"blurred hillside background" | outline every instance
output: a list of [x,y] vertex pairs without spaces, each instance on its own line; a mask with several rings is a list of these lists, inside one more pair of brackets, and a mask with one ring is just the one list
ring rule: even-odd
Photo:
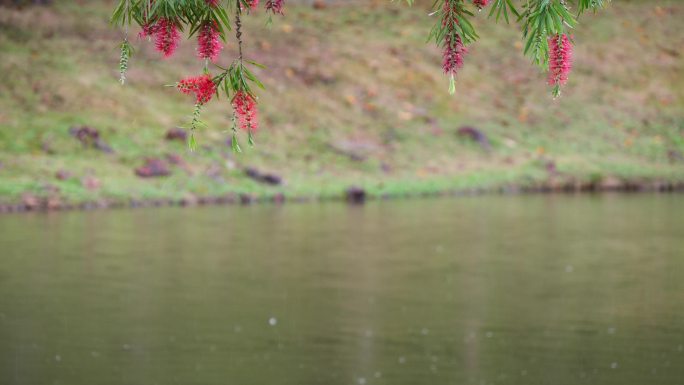
[[[246,56],[268,67],[258,72],[268,89],[259,93],[262,122],[255,149],[243,144],[243,154],[232,154],[229,143],[230,109],[225,100],[209,104],[202,115],[209,127],[198,132],[199,150],[190,154],[178,128],[188,124],[193,108],[191,99],[166,86],[184,77],[201,73],[202,63],[195,58],[195,41],[184,41],[175,57],[164,61],[147,40],[133,39],[136,48],[125,87],[118,83],[118,46],[123,34],[107,22],[115,3],[111,1],[55,1],[45,6],[0,7],[0,204],[50,198],[49,204],[143,200],[186,200],[244,194],[256,197],[335,197],[354,184],[373,194],[397,195],[475,189],[511,189],[540,186],[552,188],[612,188],[627,184],[659,187],[684,183],[684,28],[684,4],[679,1],[614,1],[603,13],[585,15],[575,34],[575,68],[561,98],[553,101],[544,76],[522,54],[519,26],[489,21],[483,11],[475,22],[482,39],[471,47],[454,96],[447,94],[448,79],[442,74],[440,51],[424,41],[433,22],[425,1],[409,7],[398,1],[288,3],[285,17],[277,17],[269,28],[263,10],[246,17]],[[236,47],[230,42],[219,63],[226,66],[236,55]]]

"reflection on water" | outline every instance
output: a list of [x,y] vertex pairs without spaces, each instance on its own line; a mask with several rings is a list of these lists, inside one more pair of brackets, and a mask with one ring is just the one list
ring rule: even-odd
[[1,216],[0,230],[0,384],[260,384],[679,384],[684,378],[684,202],[683,196],[524,196],[378,202],[355,208],[339,204],[172,209]]

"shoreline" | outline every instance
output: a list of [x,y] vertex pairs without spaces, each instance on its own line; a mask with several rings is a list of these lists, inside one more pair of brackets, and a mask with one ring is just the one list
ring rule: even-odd
[[10,203],[0,203],[0,215],[36,212],[88,211],[96,210],[204,206],[270,204],[327,202],[334,201],[352,204],[362,204],[367,201],[382,200],[458,196],[549,194],[593,194],[616,193],[632,194],[637,193],[656,193],[661,194],[684,193],[684,182],[649,182],[629,180],[625,181],[606,183],[601,182],[567,183],[562,184],[544,183],[532,185],[504,185],[493,187],[470,188],[457,190],[418,191],[397,194],[385,193],[375,193],[358,186],[352,186],[336,195],[288,196],[282,193],[266,194],[232,193],[220,196],[195,196],[178,199],[169,198],[147,199],[100,200],[77,202],[64,202],[58,197],[39,197],[31,195],[25,195],[20,202]]

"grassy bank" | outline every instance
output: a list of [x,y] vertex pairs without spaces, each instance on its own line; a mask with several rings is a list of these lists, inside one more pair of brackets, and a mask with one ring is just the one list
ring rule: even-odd
[[[447,82],[440,70],[440,52],[424,42],[431,22],[423,8],[391,3],[317,10],[307,7],[292,7],[268,29],[263,13],[248,18],[246,32],[247,56],[269,67],[260,73],[268,90],[259,94],[263,120],[256,147],[234,156],[227,144],[230,116],[226,101],[210,104],[203,114],[209,127],[198,134],[200,149],[191,154],[184,143],[164,140],[167,129],[188,123],[193,101],[162,85],[201,71],[192,42],[184,43],[175,58],[162,61],[148,42],[138,40],[127,87],[117,84],[118,42],[122,35],[107,24],[112,2],[71,2],[20,11],[1,9],[0,18],[0,203],[19,202],[27,196],[53,198],[63,202],[194,199],[198,197],[247,194],[257,196],[340,196],[349,185],[363,186],[373,195],[396,195],[517,186],[612,186],[627,183],[684,183],[684,32],[680,27],[684,4],[677,2],[615,1],[606,12],[587,16],[576,34],[576,67],[561,99],[552,100],[543,76],[521,55],[518,29],[479,18],[478,25],[482,40],[472,48],[458,81],[456,96],[446,94]],[[69,128],[84,125],[96,128],[113,153],[85,147],[69,134]],[[168,159],[175,158],[169,177],[142,179],[133,172],[149,158]],[[283,176],[285,183],[275,187],[256,182],[244,176],[243,167],[253,167]],[[456,135],[458,126],[474,126],[487,135],[492,147],[487,153],[476,143]],[[231,44],[223,53],[224,65],[236,54]]]

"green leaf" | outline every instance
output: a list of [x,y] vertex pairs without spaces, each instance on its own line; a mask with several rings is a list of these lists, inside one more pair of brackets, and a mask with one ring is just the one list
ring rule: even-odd
[[195,138],[194,133],[191,133],[188,143],[189,150],[193,152],[196,151],[197,147],[197,143]]
[[267,67],[264,65],[252,60],[245,60],[246,62],[255,66],[262,69],[266,69]]
[[241,153],[242,151],[240,145],[239,146],[237,135],[234,133],[231,140],[231,145],[233,152],[237,153]]

